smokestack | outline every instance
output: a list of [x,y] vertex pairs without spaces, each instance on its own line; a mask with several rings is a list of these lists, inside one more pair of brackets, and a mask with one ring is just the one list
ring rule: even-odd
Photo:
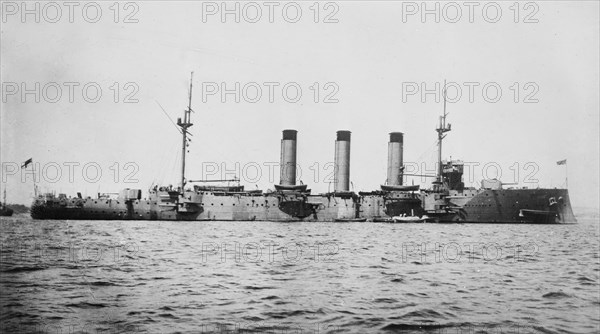
[[296,184],[296,159],[297,145],[296,147],[297,131],[295,130],[283,130],[283,136],[281,142],[280,172],[280,185],[290,185],[292,186]]
[[387,177],[387,181],[388,185],[402,185],[403,181],[402,179],[403,173],[402,169],[403,165],[403,133],[397,132],[390,133],[390,138],[388,146],[388,156]]
[[351,131],[337,131],[337,138],[335,143],[334,178],[334,192],[344,192],[349,191],[350,158],[350,145]]

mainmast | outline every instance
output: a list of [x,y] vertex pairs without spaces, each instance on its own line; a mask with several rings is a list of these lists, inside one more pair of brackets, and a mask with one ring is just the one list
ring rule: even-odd
[[192,93],[193,72],[191,72],[191,75],[189,91],[189,97],[188,108],[184,112],[184,116],[183,121],[179,117],[177,121],[177,125],[181,128],[182,134],[182,152],[181,175],[181,181],[180,185],[182,194],[184,192],[184,188],[186,183],[185,176],[185,162],[188,137],[187,139],[188,131],[186,130],[194,124],[191,121],[191,113],[193,110],[191,109]]
[[442,142],[446,135],[444,133],[451,131],[451,124],[446,124],[446,117],[448,114],[446,111],[446,80],[444,81],[443,94],[444,101],[443,104],[443,115],[439,119],[439,125],[436,131],[438,134],[438,164],[437,183],[441,185],[443,184],[442,175],[443,168],[442,161]]

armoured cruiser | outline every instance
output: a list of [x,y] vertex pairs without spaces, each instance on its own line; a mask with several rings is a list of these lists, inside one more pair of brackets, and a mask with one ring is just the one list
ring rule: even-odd
[[567,189],[503,189],[500,182],[483,181],[481,189],[467,188],[462,182],[463,165],[458,161],[442,162],[442,140],[451,127],[446,122],[445,104],[438,131],[438,166],[436,178],[431,189],[422,190],[417,186],[403,185],[404,172],[403,161],[403,133],[391,132],[388,147],[387,182],[376,191],[355,193],[349,189],[350,179],[350,153],[351,131],[338,131],[335,143],[334,168],[334,192],[313,195],[305,184],[296,185],[296,162],[297,130],[284,130],[281,142],[280,171],[280,183],[274,186],[275,191],[247,190],[242,185],[214,186],[205,181],[187,180],[185,163],[191,116],[192,81],[190,82],[188,107],[177,123],[182,133],[182,148],[181,177],[179,187],[155,187],[149,190],[146,198],[142,198],[142,191],[138,189],[123,189],[117,198],[99,194],[97,198],[83,198],[79,192],[77,197],[68,197],[64,194],[55,195],[50,193],[40,195],[35,198],[31,209],[31,216],[35,219],[135,220],[161,220],[284,221],[288,222],[301,221],[391,221],[395,216],[426,217],[435,222],[520,223],[558,223],[575,221],[570,203]]

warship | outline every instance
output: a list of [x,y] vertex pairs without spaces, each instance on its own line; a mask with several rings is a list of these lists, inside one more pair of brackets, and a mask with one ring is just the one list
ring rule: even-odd
[[[464,164],[460,160],[442,161],[442,142],[451,125],[446,123],[446,105],[444,97],[444,111],[437,129],[438,137],[438,160],[435,178],[430,189],[422,189],[417,185],[404,185],[403,147],[404,135],[400,132],[391,132],[388,144],[387,182],[374,191],[356,193],[350,190],[350,158],[351,132],[346,130],[337,131],[335,142],[333,192],[313,194],[306,184],[296,184],[296,156],[298,132],[292,129],[283,130],[281,142],[280,163],[280,181],[271,191],[245,190],[238,180],[186,180],[186,156],[192,109],[192,80],[190,80],[188,106],[184,111],[183,118],[178,118],[177,123],[182,135],[182,153],[180,182],[178,187],[166,186],[153,186],[143,198],[141,189],[123,189],[116,197],[99,193],[96,198],[80,196],[70,198],[65,194],[46,193],[35,196],[30,212],[33,219],[117,220],[246,221],[273,221],[288,222],[309,221],[352,222],[441,222],[492,223],[560,223],[575,222],[567,189],[546,189],[504,188],[499,180],[483,180],[480,188],[465,187],[462,178]],[[234,185],[212,185],[211,182],[237,181]]]
[[0,216],[12,216],[13,214],[13,210],[10,208],[6,207],[6,188],[3,193],[3,201],[4,202],[0,203]]

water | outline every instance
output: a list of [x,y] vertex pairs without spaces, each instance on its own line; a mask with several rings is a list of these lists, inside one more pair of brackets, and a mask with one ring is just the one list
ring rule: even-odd
[[3,332],[104,333],[136,332],[149,333],[193,332],[348,333],[597,333],[600,325],[598,220],[580,219],[576,225],[513,225],[337,223],[208,222],[54,221],[32,221],[28,218],[8,218],[1,221],[1,328]]

